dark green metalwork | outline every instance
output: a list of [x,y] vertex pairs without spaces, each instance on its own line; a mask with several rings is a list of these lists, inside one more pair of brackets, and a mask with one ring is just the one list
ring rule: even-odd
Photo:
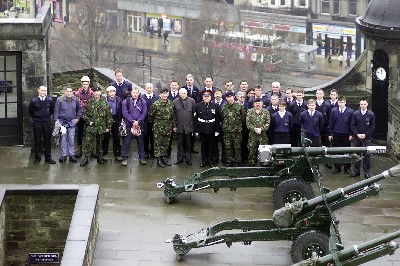
[[[295,182],[298,179],[306,182],[296,182],[301,189],[300,191],[290,190],[278,196],[298,200],[300,196],[305,197],[305,193],[312,198],[314,194],[309,184],[317,180],[314,176],[317,164],[354,163],[362,158],[355,154],[370,153],[386,153],[386,147],[382,146],[329,148],[325,147],[294,147],[284,144],[278,145],[262,145],[259,149],[259,158],[264,167],[232,167],[228,168],[218,167],[212,168],[189,176],[180,180],[175,180],[168,178],[164,181],[156,184],[158,188],[163,188],[168,202],[170,202],[183,192],[193,192],[205,189],[213,189],[216,193],[221,188],[228,188],[233,191],[240,187],[278,187],[284,180],[291,179]],[[282,207],[282,199],[276,199],[274,193],[274,201],[276,209]],[[226,178],[215,178],[217,177],[228,177]]]
[[[293,209],[286,207],[280,210],[275,211],[273,219],[239,220],[235,219],[230,221],[225,221],[210,227],[204,228],[193,234],[186,236],[182,234],[177,234],[168,242],[172,242],[178,259],[180,259],[193,248],[198,248],[221,243],[225,243],[229,246],[234,242],[242,242],[246,245],[254,241],[293,240],[292,257],[295,263],[307,258],[301,257],[298,246],[307,247],[311,250],[320,250],[321,255],[325,255],[329,253],[327,236],[330,236],[330,226],[339,223],[331,214],[331,212],[348,205],[379,193],[381,187],[377,182],[388,177],[400,177],[400,165],[398,165],[378,175],[343,188],[336,189],[336,190],[310,200],[303,201],[299,211],[293,212]],[[277,219],[275,214],[284,213],[291,215],[288,225],[282,225]],[[319,242],[312,241],[308,245],[307,238],[312,239],[320,239]],[[300,204],[300,202],[289,205],[293,206]],[[243,232],[237,232],[234,230],[240,230]]]

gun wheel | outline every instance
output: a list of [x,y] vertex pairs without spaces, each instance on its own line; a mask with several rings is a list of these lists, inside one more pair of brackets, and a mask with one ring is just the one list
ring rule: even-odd
[[301,179],[296,178],[292,178],[283,181],[276,187],[273,196],[273,200],[275,209],[279,209],[285,206],[286,203],[291,203],[302,199],[303,198],[310,199],[315,197],[313,190],[309,183]]
[[307,231],[302,234],[296,239],[293,242],[291,253],[292,261],[295,263],[311,258],[312,254],[315,252],[318,257],[322,257],[330,253],[329,246],[329,238],[326,234],[316,231]]

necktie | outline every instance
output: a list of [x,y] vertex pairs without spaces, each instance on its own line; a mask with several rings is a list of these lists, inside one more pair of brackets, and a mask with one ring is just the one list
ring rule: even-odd
[[301,105],[301,103],[298,103],[299,108]]

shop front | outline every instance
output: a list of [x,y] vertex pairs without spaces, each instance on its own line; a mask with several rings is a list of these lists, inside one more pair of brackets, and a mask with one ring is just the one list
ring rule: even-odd
[[278,24],[256,21],[244,21],[243,25],[245,33],[252,34],[271,35],[275,35],[282,38],[282,39],[292,43],[296,43],[305,44],[306,38],[306,26],[283,24]]
[[329,53],[332,55],[336,55],[342,54],[344,58],[350,57],[351,59],[355,59],[356,41],[356,28],[352,27],[336,25],[329,24],[313,23],[312,27],[313,33],[313,44],[318,46],[317,54],[327,57]]
[[154,32],[158,32],[159,34],[163,31],[167,31],[171,35],[182,36],[183,32],[183,19],[182,17],[163,14],[150,13],[146,13],[146,25],[148,30],[150,29],[150,25],[152,25]]

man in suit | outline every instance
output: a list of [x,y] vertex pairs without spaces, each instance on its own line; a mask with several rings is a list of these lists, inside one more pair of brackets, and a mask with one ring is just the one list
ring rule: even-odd
[[[360,99],[360,110],[355,111],[352,117],[351,122],[351,130],[354,137],[354,142],[355,146],[360,147],[365,147],[371,145],[371,139],[375,129],[375,116],[373,112],[367,109],[368,103],[366,99]],[[364,176],[366,179],[370,178],[370,153],[363,153],[363,164]],[[361,163],[359,160],[354,166],[354,170],[350,177],[355,177],[360,176],[360,167]]]
[[[187,91],[187,96],[193,99],[197,102],[200,96],[200,94],[199,89],[195,86],[194,85],[194,76],[191,74],[187,74],[186,79],[186,85],[182,88],[185,88]],[[192,153],[198,154],[199,153],[198,150],[195,149],[195,136],[194,131],[191,138],[191,143]]]
[[[179,98],[179,82],[176,80],[171,80],[170,85],[170,90],[168,96],[168,101],[169,99],[172,103],[175,99]],[[172,149],[173,133],[175,132],[171,131],[169,142],[167,150],[167,157],[170,157]]]
[[191,146],[191,137],[194,131],[193,120],[194,110],[196,102],[191,98],[187,96],[187,91],[184,87],[179,90],[179,97],[173,101],[175,115],[173,121],[173,130],[177,135],[177,159],[174,163],[175,165],[183,163],[183,159],[185,158],[187,164],[190,166],[192,165]]
[[[213,161],[216,165],[219,161],[219,142],[221,142],[221,148],[222,150],[221,155],[221,159],[222,163],[226,163],[225,144],[223,140],[224,136],[223,135],[222,126],[220,123],[218,131],[220,132],[219,136],[215,136],[215,143],[213,151]],[[211,102],[215,103],[221,114],[222,108],[226,103],[226,102],[222,97],[222,90],[218,88],[217,87],[214,91],[214,100]]]
[[[144,144],[145,156],[146,158],[153,157],[154,159],[154,138],[153,127],[152,123],[148,120],[148,113],[147,113],[145,118],[144,125],[144,130],[143,134]],[[147,112],[149,111],[151,106],[154,102],[160,98],[158,94],[154,92],[154,87],[152,83],[147,83],[145,86],[146,93],[142,98],[145,100],[147,108]]]
[[[354,112],[351,108],[346,107],[346,100],[344,96],[340,96],[337,101],[338,101],[338,107],[333,108],[330,115],[329,126],[329,140],[333,142],[333,147],[350,147],[352,138],[351,131],[351,122],[352,116]],[[333,169],[332,174],[335,174],[341,171],[341,164],[335,164]],[[345,172],[350,175],[352,174],[350,167],[352,165],[348,164],[343,164]]]
[[234,85],[232,81],[233,80],[228,80],[226,81],[225,82],[225,91],[222,96],[222,97],[226,102],[226,93],[228,92],[232,92],[236,100],[236,94],[234,90]]
[[288,87],[287,89],[286,87],[284,101],[286,102],[286,106],[289,106],[291,102],[295,101],[296,99],[293,94],[293,89],[290,87]]
[[203,100],[202,95],[203,91],[207,90],[207,91],[211,92],[211,99],[214,99],[214,92],[216,88],[216,87],[213,86],[213,79],[211,75],[207,75],[209,76],[206,76],[204,82],[205,86],[201,89],[200,90],[200,94],[198,99],[197,102],[201,102]]
[[291,141],[291,145],[294,147],[302,146],[301,139],[301,132],[300,115],[302,112],[308,109],[306,104],[303,98],[304,97],[304,93],[302,89],[298,89],[296,92],[296,100],[292,102],[289,106],[288,110],[293,116],[293,124],[292,128],[290,132]]
[[[267,107],[268,112],[269,111],[271,119],[274,114],[275,113],[279,111],[279,105],[278,107],[279,101],[279,97],[277,94],[273,94],[270,99],[271,100],[271,104]],[[274,130],[271,126],[267,131],[267,136],[270,144],[273,140],[273,132],[274,134]]]
[[240,87],[240,91],[244,92],[245,93],[247,92],[248,88],[248,81],[246,80],[241,80],[239,86]]
[[270,101],[268,93],[264,94],[266,95],[262,95],[262,90],[263,90],[261,85],[257,84],[254,88],[254,98],[253,98],[248,101],[248,109],[250,109],[254,107],[254,103],[256,99],[261,99],[263,104],[263,108],[267,108],[268,105],[269,107]]

